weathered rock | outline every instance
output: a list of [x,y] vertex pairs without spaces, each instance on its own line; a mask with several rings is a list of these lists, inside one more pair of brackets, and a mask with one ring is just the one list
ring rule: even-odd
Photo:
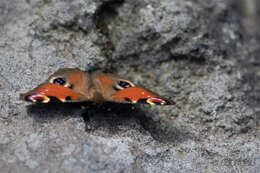
[[[0,4],[0,166],[1,172],[150,172],[258,172],[260,163],[259,133],[260,77],[258,56],[259,48],[259,33],[255,33],[255,37],[251,37],[242,25],[235,0],[222,1],[204,0],[192,1],[170,0],[148,0],[136,1],[126,0],[44,1],[38,0],[34,1],[2,0]],[[102,107],[89,106],[93,109],[83,112],[78,105],[29,105],[19,100],[19,94],[32,88],[43,81],[56,70],[63,67],[78,67],[87,71],[98,70],[113,72],[129,78],[135,82],[163,95],[173,98],[178,105],[164,107],[139,105],[134,107],[128,105],[106,104]]]

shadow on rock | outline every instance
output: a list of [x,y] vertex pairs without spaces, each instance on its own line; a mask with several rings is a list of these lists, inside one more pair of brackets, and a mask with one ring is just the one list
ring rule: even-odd
[[46,104],[34,104],[27,106],[27,112],[29,116],[30,116],[37,121],[42,123],[48,121],[55,121],[66,118],[72,117],[79,116],[82,111],[81,108],[80,110],[81,105],[77,103],[50,103]]
[[27,112],[29,116],[30,116],[38,122],[43,123],[52,121],[56,121],[73,117],[82,117],[85,122],[86,131],[93,132],[98,129],[101,130],[106,131],[106,133],[113,134],[120,132],[119,126],[130,129],[134,129],[138,126],[138,122],[134,115],[138,112],[138,114],[142,113],[141,110],[137,109],[134,105],[126,104],[111,103],[95,104],[87,102],[83,102],[81,103],[59,103],[37,104],[32,104],[27,107]]
[[[163,119],[156,121],[151,118],[146,116],[145,112],[136,106],[129,104],[105,103],[101,105],[97,105],[90,103],[51,103],[47,104],[33,104],[29,106],[27,110],[28,114],[38,122],[43,123],[50,121],[57,121],[63,119],[74,117],[82,116],[85,122],[86,131],[92,133],[93,133],[97,130],[104,131],[109,135],[113,135],[122,131],[122,127],[125,129],[136,129],[143,133],[147,130],[151,135],[154,139],[164,143],[169,143],[176,144],[186,140],[192,138],[188,133],[184,131],[174,127],[174,124],[170,123],[170,121]],[[80,109],[84,106],[84,110]]]
[[166,118],[160,119],[157,121],[153,120],[153,118],[149,117],[147,117],[144,113],[143,115],[139,115],[140,122],[145,129],[150,132],[151,135],[154,139],[163,143],[169,143],[174,145],[178,145],[178,144],[183,142],[189,139],[194,139],[193,135],[189,132],[184,129],[180,129],[180,127],[175,127],[175,123],[170,120]]
[[[82,115],[86,123],[86,130],[92,132],[98,129],[106,131],[110,134],[114,134],[120,132],[120,128],[124,127],[126,129],[134,129],[138,128],[138,123],[135,115],[143,112],[134,105],[128,104],[109,103],[105,103],[101,105],[93,105],[87,108]],[[140,128],[137,130],[141,130]]]

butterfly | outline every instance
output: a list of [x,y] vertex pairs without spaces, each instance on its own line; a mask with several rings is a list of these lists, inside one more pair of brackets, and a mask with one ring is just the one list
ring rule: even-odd
[[142,87],[136,85],[132,82],[117,75],[108,73],[87,73],[77,68],[62,68],[50,76],[46,81],[27,93],[20,94],[20,99],[31,102],[38,103],[61,102],[91,102],[98,103],[107,102],[130,103],[144,103],[152,105],[172,105],[176,103],[170,99],[164,98]]

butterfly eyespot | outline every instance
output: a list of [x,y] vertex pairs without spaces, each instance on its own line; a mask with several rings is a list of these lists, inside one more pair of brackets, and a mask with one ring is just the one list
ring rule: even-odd
[[53,82],[51,83],[60,85],[64,86],[66,84],[66,80],[63,78],[56,78],[51,81]]
[[122,80],[118,80],[120,81],[117,81],[115,88],[118,90],[120,90],[131,87],[136,86],[131,82]]
[[120,86],[123,88],[127,88],[132,87],[131,84],[125,81],[119,81],[118,84]]

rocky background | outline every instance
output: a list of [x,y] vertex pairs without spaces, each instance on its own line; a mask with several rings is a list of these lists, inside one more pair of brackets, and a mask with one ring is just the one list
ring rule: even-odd
[[[259,57],[260,49],[259,14],[244,10],[242,1],[230,0],[141,0],[135,1],[126,0],[0,0],[0,172],[17,172],[70,173],[74,172],[103,173],[135,172],[142,173],[195,172],[260,172],[260,129],[259,125],[260,103],[260,64]],[[32,89],[61,67],[77,67],[87,71],[97,70],[116,73],[137,83],[176,101],[176,106],[158,106],[105,104],[102,108],[92,106],[86,111],[81,110],[79,105],[32,105],[19,100],[19,94]]]

